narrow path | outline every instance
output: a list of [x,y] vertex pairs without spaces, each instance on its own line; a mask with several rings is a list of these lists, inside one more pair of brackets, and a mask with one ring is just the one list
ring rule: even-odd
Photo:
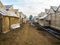
[[58,40],[56,39],[50,35],[46,32],[40,31],[38,31],[35,27],[31,26],[27,23],[28,24],[25,24],[22,28],[21,30],[20,28],[18,29],[13,30],[6,34],[0,34],[0,45],[53,45],[54,41]]

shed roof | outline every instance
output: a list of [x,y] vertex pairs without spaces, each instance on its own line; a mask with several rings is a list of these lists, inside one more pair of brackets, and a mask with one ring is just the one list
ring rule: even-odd
[[59,7],[53,6],[50,7],[55,11],[57,11],[57,8]]
[[7,10],[1,10],[0,8],[0,12],[3,16],[7,16],[18,17],[16,14],[9,12],[5,11]]
[[5,8],[8,9],[13,6],[11,5],[5,5]]
[[1,10],[0,8],[0,13],[3,15],[8,15],[8,12],[4,10]]

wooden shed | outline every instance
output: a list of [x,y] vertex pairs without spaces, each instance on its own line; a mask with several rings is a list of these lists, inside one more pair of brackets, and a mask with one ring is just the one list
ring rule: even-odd
[[0,32],[1,32],[5,33],[9,31],[9,19],[8,12],[6,11],[4,6],[1,2],[0,0]]
[[7,32],[11,30],[9,29],[14,29],[20,27],[20,22],[19,18],[20,18],[15,12],[13,8],[13,5],[6,5],[4,6],[1,2],[0,0],[0,32],[6,33]]
[[18,12],[15,12],[14,8],[13,10],[13,5],[5,5],[5,7],[6,11],[10,13],[9,22],[10,20],[10,29],[14,29],[20,27],[20,20],[18,14],[15,14]]
[[9,15],[7,11],[3,10],[0,9],[0,32],[6,33],[7,32],[10,30],[9,27],[10,23],[9,25]]

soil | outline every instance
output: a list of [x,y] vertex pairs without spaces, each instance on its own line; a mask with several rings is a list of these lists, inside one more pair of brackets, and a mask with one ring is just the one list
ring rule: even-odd
[[1,33],[0,34],[0,45],[60,45],[60,40],[57,39],[51,35],[47,32],[41,30],[37,30],[37,28],[32,26],[28,23],[25,24],[20,28],[12,30],[9,32],[5,34]]

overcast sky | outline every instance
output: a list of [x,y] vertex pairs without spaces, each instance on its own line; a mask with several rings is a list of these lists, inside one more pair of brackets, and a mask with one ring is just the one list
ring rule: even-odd
[[60,5],[60,0],[1,0],[3,4],[7,5],[7,4],[11,5],[12,3],[14,6],[14,8],[18,8],[19,10],[20,11],[21,11],[28,16],[31,15],[36,16],[34,15],[38,15],[40,12],[44,12],[45,8],[47,8],[47,9],[51,7],[49,6],[56,6]]

